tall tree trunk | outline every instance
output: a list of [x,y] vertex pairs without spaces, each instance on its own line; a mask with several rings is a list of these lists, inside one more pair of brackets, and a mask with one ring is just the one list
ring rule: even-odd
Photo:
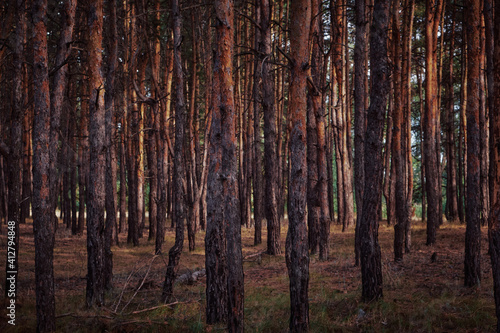
[[[261,116],[260,87],[261,81],[260,74],[262,70],[262,64],[258,57],[255,57],[254,62],[254,80],[253,93],[254,101],[253,105],[254,109],[254,118],[253,116],[254,126],[253,155],[253,160],[254,164],[253,169],[253,191],[254,213],[254,223],[255,227],[254,244],[257,245],[262,243],[262,220],[264,216],[263,207],[264,209],[264,202],[262,166],[261,137]],[[259,49],[258,45],[261,41],[261,29],[256,26],[255,29],[255,49]],[[261,19],[261,11],[260,0],[255,0],[255,17]]]
[[[491,128],[491,168],[492,202],[488,225],[489,251],[492,267],[494,287],[494,294],[497,323],[496,331],[500,333],[500,115],[498,111],[500,108],[500,96],[498,93],[500,90],[500,43],[498,39],[500,35],[500,15],[496,12],[493,23],[491,40],[495,42],[491,52],[491,60],[493,69],[492,78],[492,90],[488,91],[492,98],[491,105],[491,122],[493,126]],[[494,3],[496,10],[500,7],[500,0],[495,0]],[[485,11],[488,7],[491,1],[485,0]],[[492,37],[495,36],[497,40]]]
[[355,266],[359,265],[360,247],[359,228],[362,212],[362,204],[364,180],[364,151],[366,123],[367,99],[368,87],[364,85],[367,78],[367,70],[365,61],[368,47],[367,42],[368,17],[367,17],[365,0],[359,0],[355,2],[356,24],[355,46],[354,53],[354,64],[355,68],[354,77],[354,119],[355,132],[354,141],[354,146],[355,152],[354,156],[355,194],[357,212],[356,215],[355,238]]
[[51,139],[50,132],[50,102],[48,64],[46,16],[47,12],[47,0],[33,0],[32,5],[33,39],[33,80],[34,86],[38,87],[34,92],[33,157],[33,221],[35,249],[35,278],[36,298],[37,332],[52,332],[56,330],[55,319],[55,296],[53,262],[53,252],[55,236],[52,218],[52,203],[50,187],[49,143]]
[[[21,194],[20,190],[22,182],[20,170],[22,170],[22,139],[23,135],[22,130],[22,118],[24,110],[23,86],[22,82],[23,76],[23,62],[25,30],[24,23],[26,19],[26,9],[24,1],[15,1],[15,8],[17,19],[16,23],[14,49],[13,70],[13,107],[11,113],[9,154],[7,159],[8,173],[8,221],[6,221],[8,226],[8,234],[9,251],[6,252],[5,296],[8,297],[9,289],[7,286],[11,285],[12,281],[17,281],[18,260],[16,256],[11,260],[11,247],[13,250],[14,254],[18,256],[19,248],[19,231]],[[11,241],[13,241],[13,245],[11,246]]]
[[309,259],[307,234],[306,197],[307,168],[306,159],[306,115],[307,107],[306,103],[307,71],[307,65],[309,61],[308,40],[312,15],[309,1],[304,0],[291,2],[291,24],[290,29],[291,67],[289,116],[292,127],[290,137],[289,149],[290,153],[290,169],[288,206],[289,226],[286,242],[286,259],[290,283],[290,298],[291,308],[289,328],[291,332],[306,332],[309,327],[309,308],[308,295],[309,273]]
[[426,19],[425,38],[426,48],[425,52],[426,64],[425,97],[424,149],[426,182],[427,206],[428,210],[427,217],[427,245],[433,245],[436,241],[436,231],[439,226],[441,210],[440,206],[441,188],[440,163],[438,146],[440,133],[439,114],[438,68],[437,51],[437,38],[440,19],[444,4],[444,1],[426,0]]
[[175,242],[169,252],[169,260],[165,277],[162,297],[164,302],[168,302],[172,298],[173,292],[173,284],[175,280],[175,272],[182,252],[184,239],[184,225],[186,214],[185,204],[187,183],[186,181],[184,141],[185,137],[186,116],[187,112],[184,99],[184,84],[182,64],[181,44],[182,38],[182,20],[178,0],[172,0],[174,46],[173,73],[173,80],[175,84],[175,133],[174,156],[174,170],[173,174],[174,186],[174,207],[173,218],[176,227],[175,238]]
[[207,226],[205,242],[207,278],[207,307],[206,311],[207,323],[211,324],[227,320],[228,331],[235,332],[243,332],[243,274],[240,230],[241,226],[237,184],[237,158],[232,70],[233,34],[233,2],[227,0],[215,1],[216,29],[216,44],[214,56],[213,96],[212,100],[213,106],[209,146],[209,156],[210,156],[207,193]]
[[455,7],[452,5],[452,16],[451,29],[449,33],[449,55],[447,88],[446,113],[446,137],[447,171],[447,183],[446,187],[447,203],[447,220],[454,223],[458,218],[458,204],[456,172],[455,143],[455,132],[454,89],[454,77],[453,73],[454,69],[454,56],[455,46],[454,42],[455,38]]
[[265,191],[264,195],[265,205],[265,215],[267,222],[267,229],[268,233],[267,242],[267,253],[271,255],[276,255],[281,253],[280,240],[280,224],[278,210],[278,163],[276,123],[277,119],[276,109],[274,103],[274,85],[273,78],[270,71],[270,65],[267,59],[271,57],[271,6],[269,0],[261,0],[260,7],[261,43],[261,57],[265,58],[260,60],[262,68],[261,73],[262,108],[264,116],[264,159],[265,181]]
[[360,228],[361,250],[362,296],[365,301],[381,298],[383,294],[382,289],[382,272],[380,247],[378,243],[378,221],[379,217],[377,212],[379,207],[382,187],[382,149],[384,118],[389,90],[387,44],[387,35],[389,16],[389,1],[374,0],[373,21],[370,32],[370,61],[372,65],[371,72],[372,87],[370,97],[370,104],[367,115],[367,124],[365,152],[365,182],[362,213]]
[[106,215],[104,235],[104,287],[109,290],[112,286],[112,270],[113,266],[111,246],[113,241],[113,229],[117,225],[116,218],[116,154],[114,142],[115,132],[114,116],[115,102],[115,76],[118,59],[118,40],[116,2],[113,1],[108,4],[109,40],[109,55],[107,60],[108,64],[105,86],[105,140],[104,144],[105,150],[105,201]]
[[90,168],[88,190],[87,248],[88,258],[88,269],[87,278],[86,301],[88,307],[104,305],[105,277],[105,267],[104,236],[105,223],[104,219],[105,207],[105,169],[106,165],[105,146],[105,116],[104,93],[102,89],[104,85],[104,78],[102,72],[102,44],[103,22],[103,0],[93,0],[89,2],[88,15],[89,41],[89,85],[90,89],[89,118]]
[[468,70],[467,89],[467,189],[466,224],[465,254],[464,271],[465,275],[464,282],[465,286],[470,287],[478,285],[481,279],[481,269],[480,265],[481,253],[481,241],[480,218],[481,209],[480,194],[480,139],[479,116],[480,92],[480,67],[481,63],[480,36],[480,16],[481,4],[480,0],[467,0],[465,9],[467,14],[467,66]]

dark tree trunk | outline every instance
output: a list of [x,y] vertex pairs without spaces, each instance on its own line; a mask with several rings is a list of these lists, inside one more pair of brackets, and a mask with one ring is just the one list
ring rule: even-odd
[[260,41],[262,59],[260,61],[262,68],[261,75],[262,108],[264,116],[264,159],[265,181],[265,191],[264,195],[265,205],[265,215],[267,222],[267,229],[268,233],[267,242],[267,253],[271,255],[276,255],[281,253],[280,240],[280,224],[278,210],[278,163],[276,123],[277,119],[276,109],[274,103],[274,85],[273,78],[270,71],[271,67],[266,58],[270,58],[272,50],[271,47],[271,6],[269,0],[261,0],[260,6],[261,42]]
[[361,223],[360,225],[361,253],[362,297],[366,302],[383,297],[382,286],[382,272],[380,247],[378,243],[378,210],[382,188],[382,150],[384,119],[389,88],[387,44],[387,35],[389,16],[389,1],[374,0],[373,21],[370,32],[370,61],[372,65],[371,72],[372,87],[370,97],[370,104],[367,115],[367,127],[365,143],[365,182]]
[[449,35],[449,49],[448,78],[446,88],[447,92],[446,109],[446,142],[447,166],[447,183],[446,187],[447,203],[447,212],[446,216],[448,221],[453,222],[458,220],[458,203],[456,171],[455,144],[455,132],[454,89],[454,78],[453,71],[455,44],[455,7],[452,5],[452,16],[451,29]]
[[89,3],[88,14],[89,42],[89,86],[90,90],[89,113],[90,170],[88,188],[87,248],[88,258],[88,269],[87,278],[86,301],[88,307],[104,305],[105,278],[104,274],[105,262],[104,241],[105,219],[105,177],[106,173],[105,138],[105,116],[104,93],[102,89],[104,82],[102,71],[102,44],[103,22],[103,0],[93,0]]
[[[13,278],[17,282],[17,257],[12,262],[9,255],[13,250],[16,255],[19,251],[19,226],[21,194],[21,186],[22,182],[20,170],[22,170],[22,162],[21,158],[22,148],[22,118],[24,110],[23,85],[22,81],[23,77],[23,63],[25,28],[23,23],[26,19],[26,11],[24,1],[15,1],[15,10],[17,15],[15,34],[13,67],[13,106],[10,119],[10,139],[9,152],[7,161],[8,171],[8,221],[6,221],[8,226],[8,250],[6,254],[5,296],[8,297],[10,283],[9,278]],[[14,241],[11,247],[11,241]]]
[[46,16],[47,12],[47,0],[33,0],[32,5],[33,43],[33,80],[34,86],[38,87],[34,92],[33,159],[33,213],[34,221],[33,225],[35,246],[35,278],[36,298],[37,332],[52,332],[56,330],[55,319],[55,296],[53,262],[54,235],[54,224],[52,220],[52,201],[50,189],[49,143],[51,139],[50,132],[50,101],[48,67],[47,36]]
[[182,37],[181,33],[182,27],[182,19],[178,0],[172,0],[174,42],[173,78],[175,85],[175,133],[174,156],[174,169],[173,173],[174,189],[174,205],[173,218],[176,227],[175,238],[175,242],[169,253],[169,259],[163,289],[162,298],[164,302],[169,302],[173,294],[173,284],[175,280],[175,272],[182,252],[184,239],[184,225],[186,214],[185,204],[186,196],[186,181],[184,143],[185,137],[186,115],[187,112],[184,100],[184,83],[182,65],[181,48],[181,43]]
[[105,156],[105,205],[106,215],[104,235],[104,287],[109,290],[112,286],[112,270],[113,266],[111,246],[113,242],[113,229],[117,225],[116,212],[116,153],[114,141],[116,133],[114,120],[115,98],[115,82],[116,70],[118,59],[118,42],[117,19],[117,13],[116,3],[112,1],[108,3],[108,19],[109,25],[108,29],[109,37],[108,42],[109,46],[107,64],[108,65],[105,86],[105,136],[104,140]]
[[307,196],[306,132],[307,68],[309,61],[308,40],[312,15],[309,1],[292,1],[291,6],[291,23],[290,30],[291,66],[289,115],[292,128],[291,129],[289,148],[290,168],[288,208],[289,220],[289,226],[286,243],[286,259],[290,283],[290,300],[291,310],[289,327],[291,332],[307,332],[309,327],[309,304],[308,295],[309,273],[309,260],[307,232],[306,200]]
[[[494,17],[493,30],[493,36],[496,36],[491,56],[491,60],[493,69],[492,78],[492,91],[488,91],[492,95],[491,107],[491,122],[493,126],[491,128],[491,169],[492,201],[492,209],[490,214],[488,227],[489,251],[492,267],[494,287],[494,294],[497,322],[496,332],[500,332],[500,114],[492,110],[500,110],[500,96],[498,93],[500,90],[500,43],[497,38],[500,36],[500,16],[497,12]],[[495,8],[500,8],[500,0],[494,0]],[[488,7],[489,1],[485,1],[485,11]]]
[[359,228],[362,212],[362,204],[364,181],[364,151],[365,139],[367,102],[368,87],[364,86],[367,78],[367,70],[365,61],[367,54],[367,39],[368,17],[367,17],[365,0],[359,0],[355,2],[356,20],[356,33],[355,38],[354,61],[355,70],[354,77],[354,108],[355,112],[354,127],[355,134],[354,139],[354,146],[355,152],[354,156],[355,194],[357,212],[356,216],[355,239],[355,266],[359,265],[360,247]]
[[481,278],[481,269],[480,265],[481,253],[481,244],[480,215],[481,211],[480,192],[480,139],[479,116],[480,92],[480,33],[479,29],[481,20],[480,16],[481,4],[480,0],[467,0],[465,9],[467,17],[466,21],[467,31],[467,56],[468,60],[467,65],[468,70],[467,89],[467,183],[466,229],[464,273],[465,272],[464,285],[468,287],[479,285]]
[[[260,122],[261,124],[261,104],[260,102],[261,96],[259,87],[261,83],[260,73],[262,72],[262,63],[258,56],[254,58],[254,80],[253,93],[254,101],[253,105],[254,109],[253,125],[254,123],[253,156],[253,191],[254,213],[254,221],[255,229],[254,244],[257,245],[262,243],[262,220],[264,217],[264,202],[262,164],[261,136],[262,137]],[[255,48],[259,50],[259,44],[261,41],[261,29],[256,26],[255,31]],[[261,19],[261,7],[260,0],[255,0],[255,17]]]

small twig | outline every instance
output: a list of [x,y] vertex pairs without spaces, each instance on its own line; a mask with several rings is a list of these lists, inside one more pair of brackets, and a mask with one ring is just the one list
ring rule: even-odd
[[265,251],[260,251],[262,252],[259,252],[243,257],[243,261],[244,260],[258,256],[259,256],[265,253]]
[[174,305],[180,304],[184,304],[196,302],[200,302],[202,300],[196,300],[192,301],[188,301],[182,302],[177,301],[172,303],[166,304],[164,304],[157,306],[141,310],[134,311],[129,313],[128,315],[135,314],[137,314],[165,307],[170,307]]
[[103,318],[113,320],[114,318],[109,316],[105,316],[97,314],[98,315],[78,315],[74,313],[64,313],[66,314],[62,314],[55,317],[58,318],[67,317],[69,316],[77,318]]
[[125,309],[131,302],[137,294],[138,292],[142,287],[148,275],[152,265],[155,259],[158,255],[154,255],[150,263],[147,271],[139,286],[136,290],[135,292],[128,302],[122,309],[120,313],[124,313],[123,312]]

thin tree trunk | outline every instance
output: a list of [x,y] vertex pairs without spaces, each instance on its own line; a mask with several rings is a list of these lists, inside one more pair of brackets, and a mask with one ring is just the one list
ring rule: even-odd
[[[254,109],[254,118],[253,116],[254,126],[253,155],[253,160],[254,164],[253,169],[253,191],[254,213],[254,223],[255,227],[254,244],[257,245],[262,243],[262,220],[264,216],[263,207],[264,207],[263,178],[262,172],[261,131],[260,121],[261,117],[261,106],[259,88],[261,83],[260,74],[262,70],[262,64],[258,57],[255,57],[254,62],[254,78],[253,95],[254,101],[253,105]],[[261,29],[256,26],[255,31],[255,49],[258,49],[258,46],[261,40]],[[260,0],[255,0],[255,17],[261,19],[261,11]]]
[[[492,207],[488,223],[489,252],[492,266],[495,306],[497,321],[496,331],[500,333],[500,116],[498,112],[500,108],[500,96],[498,93],[500,90],[500,44],[497,37],[500,36],[500,15],[495,14],[492,30],[493,35],[497,38],[494,43],[493,50],[491,50],[491,63],[493,69],[491,90],[488,90],[492,100],[490,106],[491,106],[491,122],[493,126],[491,128],[491,173],[492,179],[490,179],[492,187]],[[500,0],[494,0],[495,8],[500,8]],[[487,10],[490,1],[485,0],[485,10]],[[491,18],[486,18],[486,20],[491,20]]]
[[265,191],[264,195],[265,205],[265,215],[267,222],[267,229],[268,233],[267,242],[267,253],[271,255],[276,255],[281,253],[280,240],[280,224],[278,210],[278,164],[277,141],[277,133],[276,128],[277,114],[274,99],[273,78],[270,71],[271,67],[267,59],[271,57],[271,6],[269,0],[261,0],[260,7],[261,41],[260,40],[261,51],[261,57],[265,57],[260,62],[262,67],[261,75],[262,108],[264,116],[264,160],[265,182]]
[[441,211],[440,206],[441,189],[440,162],[438,156],[438,145],[440,133],[439,116],[439,110],[438,71],[437,48],[437,35],[444,1],[426,0],[426,36],[425,40],[426,46],[425,54],[426,60],[425,101],[424,147],[426,183],[426,190],[428,203],[427,226],[427,245],[433,245],[436,241],[436,231],[440,224],[440,215]]
[[175,242],[169,252],[169,259],[163,287],[162,299],[166,303],[170,301],[173,295],[173,284],[175,280],[175,271],[178,266],[183,247],[184,237],[184,224],[186,216],[185,200],[187,183],[186,178],[184,142],[185,138],[186,116],[187,112],[184,99],[184,84],[182,64],[181,43],[182,20],[178,0],[172,0],[174,46],[173,71],[173,80],[175,84],[175,134],[173,179],[174,183],[174,205],[173,218],[176,227],[175,238]]

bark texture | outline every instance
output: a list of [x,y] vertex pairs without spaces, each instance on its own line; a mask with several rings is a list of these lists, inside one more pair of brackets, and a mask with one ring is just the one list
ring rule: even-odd
[[481,212],[480,177],[480,140],[479,117],[480,91],[480,31],[479,31],[481,16],[480,17],[481,4],[480,0],[468,0],[466,3],[467,54],[468,60],[467,65],[468,71],[467,90],[467,179],[466,232],[465,246],[464,279],[464,285],[468,287],[479,285],[481,278],[481,269],[480,265],[481,253],[481,231],[480,216]]
[[288,206],[289,222],[286,245],[287,266],[290,282],[290,298],[291,308],[289,328],[291,332],[306,332],[309,327],[309,304],[308,300],[309,262],[307,227],[306,198],[307,167],[306,160],[306,151],[307,69],[309,65],[308,39],[311,21],[311,7],[309,1],[302,0],[291,2],[290,41],[292,67],[290,81],[290,96],[289,113],[291,128],[289,147],[290,169]]
[[88,68],[90,96],[89,107],[89,133],[90,155],[90,168],[88,188],[87,241],[88,265],[86,296],[86,302],[88,307],[103,305],[105,285],[104,274],[104,238],[105,222],[104,218],[105,206],[105,169],[106,165],[105,146],[105,119],[104,96],[104,79],[102,71],[102,52],[103,14],[103,0],[91,0],[88,8],[89,50],[89,64]]
[[33,84],[39,88],[34,91],[33,157],[33,214],[34,220],[33,224],[35,247],[35,278],[36,298],[37,332],[55,332],[55,297],[53,264],[54,232],[54,225],[52,221],[52,210],[50,190],[50,174],[49,153],[50,131],[50,106],[47,41],[47,0],[34,0],[32,4],[33,36]]
[[378,222],[380,217],[378,213],[382,188],[382,155],[384,118],[389,90],[387,44],[387,35],[389,16],[389,1],[381,0],[374,0],[373,20],[370,33],[370,59],[372,66],[372,88],[370,96],[370,104],[367,115],[367,128],[365,142],[365,182],[361,223],[360,225],[361,255],[362,289],[362,296],[365,301],[381,298],[383,294],[382,289],[382,272],[380,247],[378,241]]

